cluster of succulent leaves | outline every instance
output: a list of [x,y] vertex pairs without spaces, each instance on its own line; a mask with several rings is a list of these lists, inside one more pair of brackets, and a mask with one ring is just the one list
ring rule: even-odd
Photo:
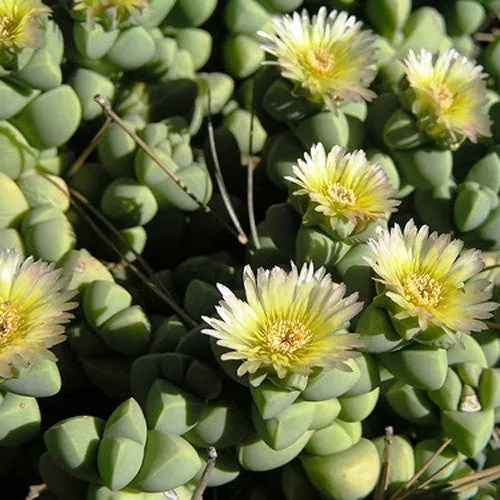
[[[65,500],[189,499],[200,485],[213,448],[218,452],[203,498],[356,499],[371,495],[383,477],[385,427],[395,427],[386,496],[396,492],[434,455],[420,480],[437,487],[500,463],[497,424],[500,420],[500,337],[495,329],[468,336],[452,347],[403,339],[394,320],[376,297],[367,236],[341,238],[302,218],[305,212],[285,177],[293,175],[293,167],[314,144],[366,150],[368,159],[379,164],[402,203],[390,221],[403,223],[411,218],[440,232],[454,234],[470,248],[482,249],[488,265],[500,263],[500,38],[490,26],[500,10],[499,0],[418,1],[404,0],[123,0],[64,0],[52,2],[50,14],[34,0],[16,0],[41,11],[34,40],[0,47],[0,248],[12,248],[60,266],[80,304],[66,330],[68,341],[53,349],[60,361],[45,360],[0,383],[0,473],[6,498],[21,498],[30,484],[45,483],[38,498]],[[364,311],[346,326],[366,339],[359,355],[347,362],[350,370],[316,367],[308,377],[290,375],[284,379],[238,376],[236,361],[221,361],[222,349],[200,330],[206,327],[201,317],[214,315],[221,283],[240,295],[243,265],[290,268],[290,261],[323,267],[365,302]],[[321,3],[353,14],[375,32],[376,75],[369,86],[378,95],[371,103],[342,101],[334,111],[309,98],[266,62],[260,31],[273,31],[272,17],[305,8],[314,13]],[[486,111],[492,122],[492,137],[450,146],[422,132],[409,106],[402,62],[410,50],[435,52],[452,48],[483,65],[488,74]],[[102,108],[93,98],[101,94],[125,123],[200,201],[228,222],[223,197],[215,183],[220,171],[237,217],[245,221],[248,172],[252,174],[258,248],[243,247],[212,214],[194,201],[118,123],[107,124],[95,150],[79,159],[107,119]],[[459,498],[496,499],[497,483],[478,485],[460,494]],[[493,300],[500,301],[500,277],[494,270],[483,273],[492,282]]]

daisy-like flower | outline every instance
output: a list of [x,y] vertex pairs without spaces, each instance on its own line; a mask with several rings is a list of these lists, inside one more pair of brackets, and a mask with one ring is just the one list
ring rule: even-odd
[[2,0],[0,3],[0,53],[6,50],[17,52],[27,47],[32,48],[37,48],[43,40],[41,26],[47,15],[51,10],[39,0]]
[[322,143],[311,146],[310,153],[306,153],[303,159],[299,159],[293,168],[294,176],[285,177],[291,182],[299,185],[301,189],[295,191],[293,195],[307,195],[311,203],[310,209],[325,216],[332,230],[336,229],[339,223],[351,223],[355,233],[364,229],[370,222],[387,219],[389,213],[395,211],[400,202],[394,199],[396,192],[392,187],[386,174],[379,166],[368,161],[364,152],[361,149],[348,154],[341,146],[334,146],[327,154]]
[[439,144],[456,150],[466,138],[476,143],[478,136],[491,136],[490,128],[491,124],[484,107],[486,103],[486,85],[484,80],[487,75],[481,71],[484,69],[451,48],[439,56],[433,56],[429,51],[422,49],[418,55],[411,50],[404,63],[407,81],[414,94],[414,99],[412,105],[412,111],[416,116],[420,127]]
[[292,81],[311,95],[315,100],[322,101],[331,109],[335,110],[336,102],[346,100],[355,101],[372,100],[376,94],[368,89],[366,82],[370,81],[375,73],[374,66],[374,50],[372,46],[374,38],[370,31],[360,29],[363,24],[345,12],[332,11],[328,15],[326,7],[321,7],[316,15],[311,16],[304,10],[300,15],[297,11],[291,15],[278,16],[273,19],[274,33],[258,32],[265,41],[262,45],[263,49],[277,58],[276,64],[280,66],[282,76]]
[[243,277],[246,301],[239,299],[227,288],[219,283],[218,288],[223,297],[216,309],[220,318],[203,317],[204,321],[211,327],[202,332],[217,339],[217,344],[229,350],[220,359],[243,361],[237,371],[237,375],[252,374],[261,368],[283,378],[288,374],[308,375],[313,367],[333,367],[351,371],[345,362],[355,356],[354,348],[361,345],[359,337],[353,334],[334,334],[348,321],[361,311],[363,303],[357,302],[358,293],[345,297],[346,285],[334,283],[323,267],[315,271],[312,264],[304,264],[300,271],[292,264],[291,273],[277,267],[269,271],[259,267],[256,277],[249,266],[245,267]]
[[85,13],[86,17],[89,22],[101,22],[110,23],[110,29],[116,29],[119,25],[138,13],[142,9],[146,8],[149,4],[148,0],[74,0],[74,4],[73,11]]
[[498,305],[493,302],[488,302],[491,296],[488,280],[475,278],[484,266],[480,251],[471,249],[461,253],[464,243],[460,240],[452,240],[449,234],[439,235],[435,232],[429,235],[429,227],[424,225],[419,230],[411,220],[405,225],[403,232],[397,224],[390,230],[381,230],[378,238],[367,241],[374,254],[373,259],[366,258],[378,276],[374,279],[382,285],[384,295],[391,301],[395,319],[399,320],[414,319],[414,326],[408,332],[410,336],[426,331],[429,327],[436,327],[453,338],[454,334],[475,332],[488,329],[482,320],[491,317],[491,313]]
[[31,257],[25,260],[20,253],[12,249],[0,250],[0,377],[5,378],[16,377],[20,370],[36,363],[38,357],[55,360],[55,356],[47,349],[64,340],[64,326],[72,317],[68,311],[77,306],[70,300],[75,293],[64,290],[65,284],[61,270],[55,270],[53,264],[36,261]]

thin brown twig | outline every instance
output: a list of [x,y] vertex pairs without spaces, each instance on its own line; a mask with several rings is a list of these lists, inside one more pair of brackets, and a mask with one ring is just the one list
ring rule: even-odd
[[260,249],[260,244],[255,217],[254,194],[254,178],[255,164],[253,161],[253,137],[254,133],[255,111],[254,100],[255,102],[255,80],[252,80],[251,114],[250,123],[249,151],[248,155],[247,176],[247,206],[250,229],[253,245],[256,249]]
[[450,486],[454,488],[474,481],[477,479],[481,480],[485,477],[496,476],[494,475],[500,474],[500,465],[497,465],[466,476],[459,478],[447,481]]
[[484,322],[489,328],[493,329],[500,330],[500,323],[484,320]]
[[406,483],[390,497],[390,500],[395,500],[404,497],[400,494],[404,493],[405,494],[410,488],[419,478],[430,466],[446,447],[450,444],[452,440],[448,438],[436,451],[422,466],[407,483]]
[[488,475],[476,481],[470,482],[457,487],[452,490],[455,493],[461,493],[471,489],[479,487],[483,485],[488,484],[500,478],[500,471],[494,474]]
[[389,477],[390,469],[392,461],[392,449],[393,429],[392,425],[385,428],[385,443],[383,451],[382,462],[381,474],[374,497],[374,500],[383,500],[389,484]]
[[248,238],[242,227],[231,201],[224,180],[221,169],[216,146],[213,125],[211,115],[211,91],[208,82],[206,82],[207,88],[208,112],[207,120],[208,126],[208,136],[210,149],[215,168],[215,178],[224,204],[229,216],[239,235],[239,238],[242,244],[248,244]]
[[[161,288],[164,293],[172,297],[170,292],[161,281],[155,278],[155,274],[153,270],[142,256],[142,255],[138,253],[128,241],[112,223],[96,208],[92,204],[85,196],[78,191],[70,187],[70,193],[80,202],[108,228],[124,246],[133,253],[134,256],[143,267],[148,274],[149,279],[154,280],[157,286]],[[127,261],[122,256],[121,255],[123,261]]]
[[105,122],[96,134],[88,145],[66,173],[65,176],[67,178],[75,175],[98,145],[106,133],[109,127],[112,122],[111,118],[107,116]]
[[500,264],[495,264],[493,265],[487,266],[483,268],[480,272],[482,273],[483,272],[492,270],[498,268],[500,268]]
[[[150,289],[173,310],[188,327],[193,327],[197,325],[197,322],[174,301],[171,297],[167,295],[136,266],[126,259],[123,263],[132,270],[139,278]],[[75,203],[75,199],[71,198],[72,205],[79,214],[89,225],[103,241],[119,255],[121,256],[121,251],[117,246],[99,227],[78,203]]]
[[446,463],[436,471],[426,480],[420,484],[418,485],[416,489],[419,490],[423,489],[430,483],[435,480],[436,477],[453,464],[457,462],[458,460],[458,456],[457,456]]
[[[129,242],[111,222],[97,209],[93,205],[85,196],[70,186],[69,191],[70,196],[69,199],[71,203],[71,197],[75,198],[83,205],[106,226],[127,249],[132,252],[135,257],[144,268],[148,274],[148,278],[154,282],[167,295],[174,301],[175,300],[171,293],[160,280],[155,279],[154,272],[147,262],[133,247]],[[58,189],[66,195],[66,191],[57,183],[49,178],[47,179]],[[123,262],[128,262],[123,257],[120,252],[119,254]]]
[[500,30],[494,28],[491,32],[478,32],[474,34],[474,37],[477,41],[482,42],[493,42],[500,33]]
[[166,166],[149,146],[137,135],[135,131],[126,124],[112,109],[110,105],[105,98],[100,95],[96,95],[94,99],[102,108],[108,117],[122,128],[138,145],[186,194],[196,203],[201,210],[217,219],[240,243],[244,244],[240,239],[240,235],[235,231],[233,227],[229,224],[219,215],[215,212],[205,203],[198,198],[191,190],[170,168]]
[[206,466],[204,470],[201,478],[192,496],[192,500],[202,500],[204,492],[206,488],[216,462],[217,456],[217,451],[212,445],[208,450],[208,460]]

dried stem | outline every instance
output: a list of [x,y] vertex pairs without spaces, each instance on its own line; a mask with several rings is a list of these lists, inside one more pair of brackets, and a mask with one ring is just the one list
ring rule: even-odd
[[93,138],[89,144],[84,150],[68,171],[65,175],[66,178],[70,177],[76,174],[78,170],[82,167],[87,159],[98,145],[106,133],[109,127],[112,122],[111,118],[107,116],[105,122]]
[[[153,269],[149,265],[145,259],[138,253],[128,241],[112,223],[97,209],[93,205],[86,197],[76,190],[70,188],[71,195],[77,199],[110,230],[123,245],[127,247],[127,249],[131,251],[135,257],[144,268],[149,276],[148,276],[165,294],[170,296],[173,300],[171,293],[164,285],[161,281],[155,278]],[[120,253],[123,262],[127,262]]]
[[[196,321],[187,314],[171,297],[166,294],[152,281],[130,261],[124,260],[125,265],[131,269],[145,285],[149,288],[175,312],[188,327],[193,327],[197,325]],[[118,254],[121,256],[121,251],[113,241],[107,236],[84,210],[72,197],[71,202],[74,208],[104,242]]]
[[458,457],[456,457],[449,461],[432,474],[428,479],[419,485],[416,489],[419,490],[423,489],[430,483],[435,480],[435,478],[450,466],[456,463],[458,459]]
[[[466,491],[466,489],[475,487],[479,485],[478,482],[481,481],[481,484],[486,484],[500,477],[500,464],[469,475],[459,478],[447,481],[448,483],[453,489],[453,491],[457,491],[457,487],[465,487],[466,484],[469,487],[461,491]],[[484,481],[487,477],[488,481]]]
[[254,127],[255,111],[254,107],[255,93],[255,80],[252,80],[252,87],[251,110],[250,126],[249,149],[247,171],[247,206],[250,229],[253,245],[256,249],[260,248],[259,238],[256,225],[254,201],[254,176],[255,164],[253,160],[253,143]]
[[451,439],[447,439],[436,451],[423,465],[406,484],[403,485],[397,492],[393,494],[390,500],[394,500],[404,498],[409,489],[428,468],[447,446],[451,443]]
[[497,474],[492,474],[484,477],[480,479],[463,485],[459,487],[454,488],[452,491],[455,493],[460,493],[479,487],[483,485],[488,484],[500,478],[500,472],[495,473]]
[[488,321],[486,319],[484,322],[489,328],[497,330],[500,330],[500,323]]
[[474,37],[477,41],[482,42],[489,42],[489,43],[493,42],[500,33],[500,30],[493,28],[491,32],[478,32],[474,34]]
[[393,428],[392,426],[387,426],[385,430],[386,431],[385,438],[385,443],[383,451],[382,461],[381,476],[377,486],[377,489],[374,496],[374,500],[383,500],[389,484],[389,474],[391,465],[392,457],[392,450]]
[[108,117],[122,128],[138,145],[180,188],[197,204],[200,209],[216,218],[239,242],[243,244],[238,233],[223,219],[206,204],[197,197],[190,189],[170,168],[166,166],[149,146],[137,135],[135,131],[126,124],[112,109],[109,103],[101,95],[96,95],[94,99],[102,108]]
[[493,265],[487,266],[482,269],[481,272],[481,273],[487,271],[493,270],[500,267],[500,264],[495,264]]
[[204,492],[206,488],[216,462],[217,456],[217,452],[215,448],[211,446],[208,450],[208,460],[206,466],[204,470],[201,478],[197,486],[195,491],[192,496],[192,500],[202,500]]
[[207,119],[208,123],[208,134],[211,153],[215,168],[215,178],[227,212],[239,235],[238,238],[242,244],[248,244],[248,238],[243,229],[234,209],[224,181],[217,152],[214,133],[213,125],[211,117],[211,91],[207,82],[208,110],[208,115]]

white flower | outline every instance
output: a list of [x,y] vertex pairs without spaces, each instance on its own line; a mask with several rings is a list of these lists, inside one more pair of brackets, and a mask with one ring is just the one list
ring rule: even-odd
[[308,195],[313,205],[315,211],[324,215],[333,229],[341,222],[352,222],[355,227],[354,231],[360,231],[365,228],[368,223],[378,219],[386,220],[390,212],[394,212],[400,202],[394,199],[396,192],[391,186],[388,178],[379,166],[368,161],[364,152],[361,149],[348,154],[341,146],[334,146],[327,154],[322,144],[318,143],[312,147],[310,153],[306,153],[303,159],[299,159],[293,169],[294,176],[285,177],[289,181],[299,185],[302,189],[295,191],[294,195]]
[[332,11],[328,15],[326,7],[321,7],[316,15],[310,16],[304,9],[300,15],[297,11],[291,15],[278,16],[273,19],[274,33],[258,32],[266,41],[262,45],[263,49],[276,57],[283,77],[291,80],[310,94],[317,100],[325,102],[330,109],[334,109],[338,101],[348,100],[353,101],[372,100],[376,95],[365,87],[375,74],[374,65],[374,38],[370,32],[361,30],[362,23],[345,12]]
[[464,244],[460,239],[452,240],[449,234],[439,235],[435,232],[429,235],[429,227],[424,225],[419,230],[411,220],[406,225],[403,232],[398,224],[390,230],[380,230],[379,238],[367,241],[374,255],[373,259],[365,258],[373,267],[377,276],[376,280],[383,285],[383,292],[397,308],[396,319],[416,318],[418,324],[415,334],[434,325],[444,330],[449,335],[474,332],[488,329],[482,320],[491,317],[491,312],[498,306],[495,302],[486,302],[491,296],[488,280],[475,278],[484,266],[480,251],[471,249],[461,253]]
[[9,250],[0,250],[0,377],[7,378],[18,375],[19,370],[35,363],[38,356],[53,360],[57,358],[47,349],[64,340],[64,325],[72,316],[67,312],[78,304],[69,301],[75,292],[66,291],[61,269],[55,270],[53,264],[36,261],[31,257],[25,260],[19,252],[9,248]]
[[412,109],[418,120],[420,127],[431,137],[441,144],[456,149],[467,138],[473,142],[477,142],[478,136],[491,136],[490,128],[491,123],[485,111],[486,97],[486,85],[484,80],[487,75],[482,72],[483,68],[452,49],[448,50],[439,56],[434,56],[428,51],[423,48],[417,56],[412,50],[405,61],[405,70],[408,83],[415,94]]
[[361,344],[357,335],[335,333],[362,310],[362,304],[357,301],[358,293],[345,297],[346,285],[334,283],[323,267],[315,271],[312,264],[304,264],[300,271],[293,265],[290,273],[278,267],[268,270],[259,267],[256,277],[249,265],[245,267],[243,277],[246,301],[239,299],[227,288],[219,283],[218,287],[223,297],[216,309],[219,318],[203,317],[211,328],[203,330],[205,334],[215,337],[218,345],[229,350],[220,359],[242,361],[237,373],[240,377],[247,373],[254,374],[260,367],[275,372],[279,378],[283,378],[289,373],[308,375],[314,366],[345,368],[344,362],[355,355],[353,349]]

